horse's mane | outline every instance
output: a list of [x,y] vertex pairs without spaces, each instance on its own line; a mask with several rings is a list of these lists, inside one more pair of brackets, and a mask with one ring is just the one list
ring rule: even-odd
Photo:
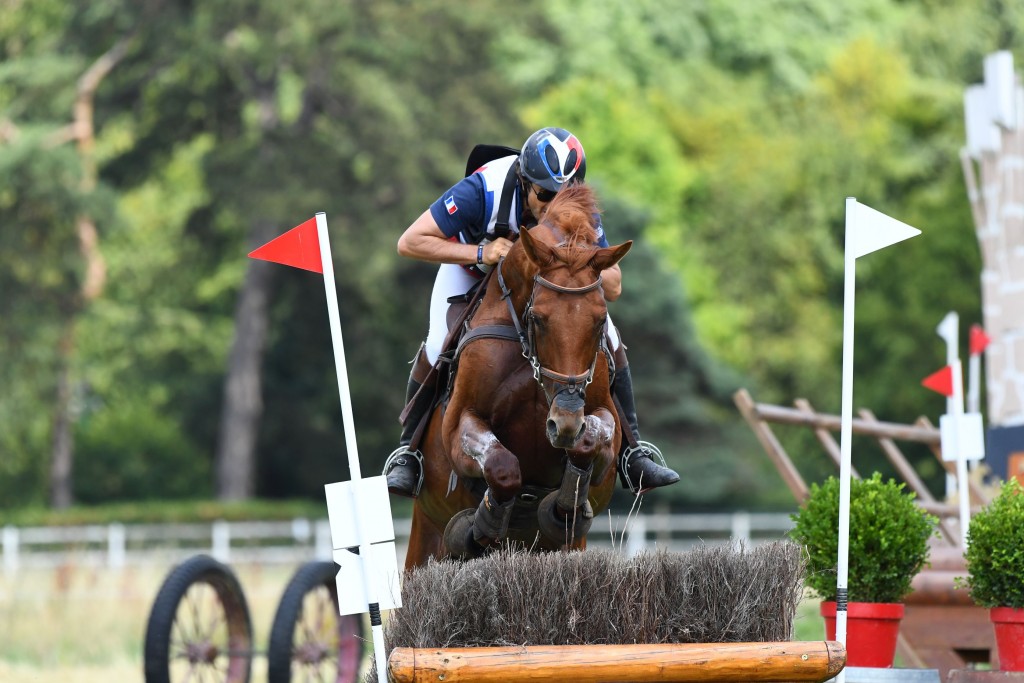
[[560,237],[559,250],[563,260],[573,273],[580,270],[589,262],[597,242],[595,223],[600,210],[594,193],[589,186],[582,184],[574,184],[557,193],[555,197],[548,205],[541,223],[548,226],[556,237]]

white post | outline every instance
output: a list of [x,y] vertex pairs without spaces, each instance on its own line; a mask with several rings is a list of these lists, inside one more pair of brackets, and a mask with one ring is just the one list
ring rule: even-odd
[[[327,304],[343,419],[343,423],[351,481],[358,482],[361,478],[352,406],[343,341],[330,242],[325,213],[317,212],[316,221]],[[371,546],[359,520],[359,537],[360,559],[363,565],[364,588],[368,600],[376,666],[379,679],[387,681],[387,663]],[[353,490],[356,510],[365,509],[361,501],[363,489],[357,486]]]
[[312,535],[312,530],[309,520],[305,518],[293,518],[291,526],[291,531],[293,539],[297,542],[303,544],[308,543]]
[[11,574],[15,573],[19,567],[19,531],[17,527],[11,525],[7,525],[3,528],[2,537],[3,562],[6,573]]
[[751,539],[751,518],[749,512],[745,511],[737,511],[731,514],[731,531],[732,543],[737,549],[745,546],[749,547]]
[[214,558],[221,562],[226,563],[230,561],[230,526],[228,522],[224,520],[216,520],[212,526],[212,554]]
[[321,560],[330,560],[333,555],[333,547],[329,520],[323,519],[318,519],[315,524],[315,549],[314,554],[316,559]]
[[124,525],[119,523],[113,522],[108,527],[108,543],[107,564],[109,568],[119,570],[124,568],[126,561],[126,534]]
[[645,518],[638,515],[629,522],[627,539],[626,544],[626,554],[630,557],[634,557],[645,551],[647,544],[647,526]]

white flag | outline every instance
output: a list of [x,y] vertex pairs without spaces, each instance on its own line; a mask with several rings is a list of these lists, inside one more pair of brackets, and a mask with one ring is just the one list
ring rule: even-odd
[[863,204],[858,203],[855,198],[848,197],[846,201],[846,254],[857,258],[918,235],[921,231]]

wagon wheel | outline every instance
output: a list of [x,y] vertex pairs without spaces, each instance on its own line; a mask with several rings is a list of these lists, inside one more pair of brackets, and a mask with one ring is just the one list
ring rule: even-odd
[[158,593],[149,616],[144,645],[145,683],[183,683],[187,681],[214,681],[218,683],[248,683],[250,676],[252,649],[252,627],[248,608],[240,583],[230,568],[209,556],[197,555],[177,566],[166,578]]
[[335,578],[338,570],[334,562],[309,562],[300,567],[286,587],[273,621],[268,650],[268,683],[300,683],[311,682],[353,683],[358,679],[363,647],[363,621],[361,615],[339,615],[337,588]]

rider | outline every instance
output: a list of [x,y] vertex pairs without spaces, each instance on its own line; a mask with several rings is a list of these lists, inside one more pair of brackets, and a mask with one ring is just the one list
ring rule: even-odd
[[[534,226],[558,191],[569,184],[584,180],[586,165],[583,147],[576,137],[564,129],[551,127],[538,130],[527,139],[520,153],[492,160],[445,192],[405,230],[398,243],[398,253],[403,256],[440,264],[432,291],[428,335],[414,359],[407,389],[406,403],[417,397],[408,410],[398,448],[390,454],[384,468],[390,492],[415,498],[422,483],[421,454],[408,449],[418,424],[432,402],[432,390],[417,393],[439,355],[448,332],[448,297],[464,294],[512,248],[512,240],[496,234],[494,226],[504,218],[511,233],[518,233],[519,225]],[[637,493],[679,481],[678,473],[653,461],[652,455],[661,453],[654,445],[640,440],[629,366],[615,326],[608,324],[608,335],[616,366],[611,390],[623,409],[636,446],[632,447],[624,438],[619,458],[619,473],[623,487]],[[621,273],[618,264],[602,272],[605,299],[612,302],[621,294]],[[498,216],[504,191],[514,192],[508,216]],[[609,246],[598,216],[598,246]]]

